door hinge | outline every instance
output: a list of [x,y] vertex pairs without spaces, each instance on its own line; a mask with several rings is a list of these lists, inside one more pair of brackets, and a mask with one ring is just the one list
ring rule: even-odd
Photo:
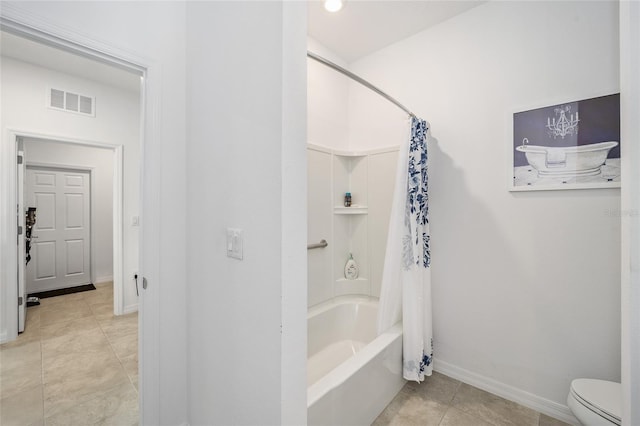
[[22,235],[23,231],[23,227],[22,226],[18,226],[18,235]]
[[18,306],[22,306],[23,304],[23,297],[21,296],[19,297],[18,298]]
[[23,157],[22,155],[18,155],[17,158],[17,164],[23,164]]

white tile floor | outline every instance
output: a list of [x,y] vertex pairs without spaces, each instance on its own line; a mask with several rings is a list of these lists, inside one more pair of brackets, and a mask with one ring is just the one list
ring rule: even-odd
[[374,426],[392,425],[403,426],[419,425],[425,426],[569,426],[567,424],[525,407],[474,387],[460,382],[447,376],[435,372],[422,383],[408,382],[400,392],[374,422]]
[[96,284],[96,290],[40,300],[42,305],[28,308],[25,331],[17,340],[0,346],[0,426],[49,425],[78,425],[99,424],[124,426],[138,424],[138,394],[137,390],[138,368],[137,344],[138,334],[138,321],[136,313],[117,317],[113,316],[113,287],[111,283]]

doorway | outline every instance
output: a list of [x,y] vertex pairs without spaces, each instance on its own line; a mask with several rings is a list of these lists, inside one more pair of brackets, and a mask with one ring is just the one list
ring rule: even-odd
[[[18,215],[18,225],[24,235],[18,237],[18,267],[19,299],[27,300],[27,295],[51,297],[62,293],[83,290],[79,286],[110,283],[113,299],[111,314],[119,315],[135,311],[137,300],[134,276],[137,270],[138,226],[123,226],[123,216],[132,215],[132,220],[139,221],[137,204],[131,201],[119,203],[123,198],[131,198],[131,193],[139,185],[123,177],[123,147],[95,145],[87,141],[56,140],[52,137],[17,135],[17,148],[23,163],[18,165],[17,190],[18,209],[25,215]],[[26,225],[26,212],[32,208],[36,220],[32,228]],[[24,305],[19,304],[19,333],[24,331]],[[55,229],[61,227],[68,238],[58,238],[56,242],[51,236]],[[83,191],[91,193],[80,198],[79,183],[84,185]],[[28,239],[30,261],[26,262],[27,250]],[[129,187],[124,189],[119,182],[125,182]],[[51,207],[57,203],[57,207],[51,212]],[[82,248],[82,257],[78,253]]]
[[[87,55],[62,50],[52,46],[50,40],[42,43],[18,34],[2,32],[3,102],[13,108],[3,108],[3,124],[5,128],[2,147],[4,189],[15,188],[18,180],[16,156],[20,149],[19,139],[57,142],[66,146],[108,150],[113,158],[113,228],[113,272],[91,278],[109,278],[114,284],[114,314],[118,315],[136,311],[138,307],[138,289],[135,277],[140,272],[138,243],[140,238],[142,133],[143,91],[141,73],[100,62]],[[0,317],[0,342],[10,341],[18,337],[18,305],[23,294],[18,294],[18,288],[10,285],[21,270],[16,271],[20,251],[8,240],[3,242],[3,258],[2,303],[6,315]],[[12,191],[7,193],[3,205],[7,220],[3,221],[3,233],[14,234],[23,219],[15,210],[20,195]],[[49,155],[45,165],[78,166],[84,165],[59,154],[54,162]],[[81,112],[82,99],[91,100],[88,113]],[[75,64],[71,70],[66,65],[70,63]]]

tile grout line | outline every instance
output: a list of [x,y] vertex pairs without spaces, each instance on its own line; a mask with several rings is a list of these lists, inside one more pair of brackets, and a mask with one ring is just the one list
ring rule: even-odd
[[[128,381],[134,388],[137,395],[137,390],[131,381],[131,377],[127,374],[121,359],[115,351],[101,323],[97,321],[97,317],[89,302],[84,296],[79,299],[71,299],[63,297],[54,303],[43,303],[35,309],[27,309],[25,313],[25,322],[29,323],[29,330],[25,330],[26,340],[16,342],[15,348],[31,343],[38,344],[33,346],[29,353],[38,352],[40,372],[37,376],[40,380],[33,385],[38,387],[39,400],[40,409],[34,407],[39,418],[36,424],[44,424],[49,423],[45,417],[46,394],[45,389],[45,382],[46,376],[44,366],[46,361],[51,361],[55,362],[55,356],[51,357],[45,354],[44,347],[45,340],[49,340],[43,333],[43,329],[47,326],[55,324],[63,328],[68,324],[77,321],[85,321],[90,320],[94,322],[98,325],[103,336],[107,341],[114,356],[115,355],[122,370],[127,375]],[[79,302],[78,306],[83,306],[82,310],[87,309],[89,316],[76,318],[74,317],[66,318],[62,315],[57,321],[49,322],[43,322],[41,319],[42,313],[49,314],[47,313],[66,309],[66,301]],[[55,332],[54,335],[49,337],[55,339]]]
[[442,416],[439,421],[438,424],[438,425],[442,425],[442,423],[447,414],[452,407],[451,405],[447,404],[447,409],[443,412]]
[[104,330],[103,326],[100,321],[99,321],[90,305],[89,307],[96,322],[97,322],[100,329],[107,341],[111,350],[118,360],[119,363],[129,381],[129,382],[138,395],[138,388],[134,385],[131,377],[124,366],[123,361],[113,347],[111,340]]
[[[48,422],[47,421],[47,417],[45,417],[45,384],[44,375],[45,377],[44,360],[43,340],[42,329],[42,321],[40,321],[39,328],[39,339],[41,355],[41,378],[42,400],[42,421],[45,426]],[[77,319],[69,319],[69,320],[55,322],[52,324],[69,323]],[[60,309],[60,307],[54,308],[51,307],[50,309]],[[64,304],[64,302],[60,302],[60,304]],[[81,299],[84,303],[84,298]]]
[[[131,381],[131,379],[124,368],[122,362],[116,352],[113,348],[111,341],[105,332],[101,323],[96,316],[94,311],[91,306],[84,297],[80,300],[87,305],[91,313],[90,318],[96,322],[100,331],[106,340],[108,344],[110,349],[115,356],[133,388],[137,395],[137,390]],[[48,419],[44,417],[44,382],[42,387],[43,391],[43,421],[46,425]],[[101,397],[100,395],[96,395],[96,396],[85,401],[82,403],[87,403]],[[71,410],[74,408],[69,408],[59,413],[54,414],[54,416]],[[86,319],[89,317],[85,317],[67,321],[64,322],[68,322],[80,319]],[[107,392],[117,388],[117,386],[113,386],[111,389],[107,390]],[[42,373],[44,376],[44,366],[42,366]]]
[[[104,329],[100,321],[99,321],[90,305],[89,304],[90,309],[95,320],[98,324],[108,343],[112,351],[118,360],[120,365],[137,395],[139,395],[137,387],[133,383],[132,379],[124,365],[123,361],[113,347],[111,340],[104,330]],[[113,301],[113,297],[111,297],[111,301]]]
[[455,409],[455,407],[453,407],[453,402],[461,385],[462,382],[458,381],[457,385],[456,383],[455,389],[450,400],[448,401],[447,405],[447,409],[444,413],[438,424],[438,425],[442,425],[443,421],[447,414],[451,409]]

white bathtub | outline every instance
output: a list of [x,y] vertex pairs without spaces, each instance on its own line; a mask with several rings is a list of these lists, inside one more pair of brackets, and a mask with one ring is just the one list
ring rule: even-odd
[[601,174],[601,167],[606,161],[609,151],[619,144],[615,141],[604,142],[570,147],[551,147],[532,145],[525,145],[517,146],[515,150],[525,153],[526,158],[530,165],[535,168],[539,177],[560,177],[591,176]]
[[370,425],[405,384],[402,374],[402,327],[400,322],[380,336],[376,336],[377,299],[372,298],[347,296],[335,299],[310,309],[308,319],[308,425]]

